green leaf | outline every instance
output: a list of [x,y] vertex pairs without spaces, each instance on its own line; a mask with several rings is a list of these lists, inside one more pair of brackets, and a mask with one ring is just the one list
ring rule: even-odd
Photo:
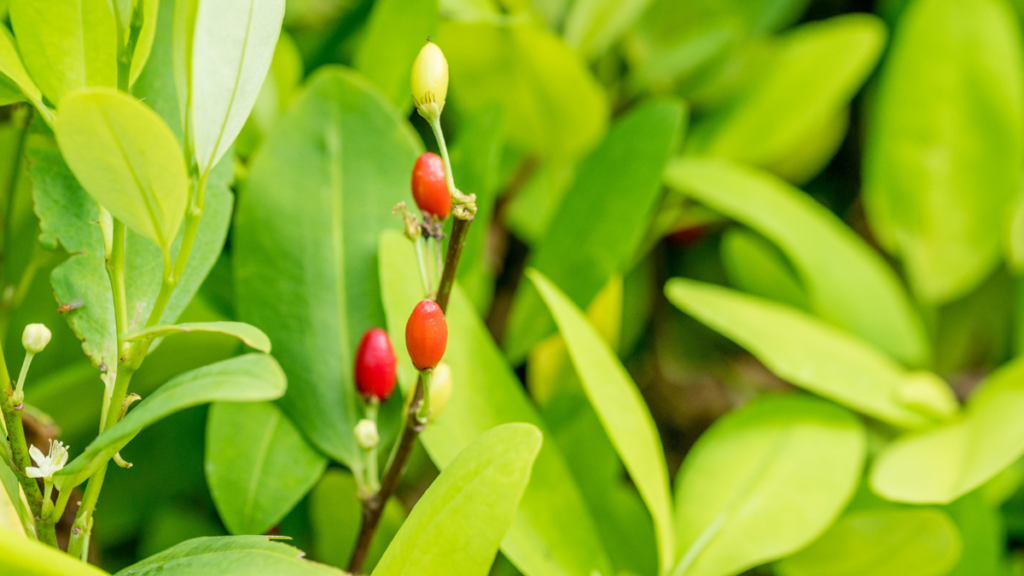
[[456,574],[468,576],[487,576],[502,539],[512,522],[531,476],[531,470],[540,450],[543,438],[539,429],[528,424],[515,423],[502,425],[483,434],[447,465],[416,505],[373,571],[373,576],[389,576],[435,574]]
[[869,124],[864,166],[864,205],[873,231],[884,246],[903,260],[911,286],[921,299],[934,304],[949,302],[971,291],[997,267],[1010,221],[1009,214],[1019,194],[1024,146],[1024,68],[1020,48],[1022,42],[1018,19],[1002,1],[920,0],[911,4],[901,17],[881,77]]
[[[910,373],[867,344],[796,309],[709,284],[677,278],[666,283],[665,294],[674,305],[747,349],[778,376],[807,390],[841,403],[860,412],[896,425],[909,428],[925,426],[956,412],[957,402],[948,386],[929,373]],[[924,395],[924,401],[913,403],[919,395]]]
[[[335,566],[343,567],[348,565],[358,537],[362,515],[362,503],[358,497],[356,480],[348,471],[332,468],[324,474],[311,493],[309,510],[313,539],[313,549],[316,553],[316,560]],[[386,505],[366,559],[365,570],[372,571],[406,518],[406,513],[402,504],[393,496]]]
[[197,369],[176,377],[145,399],[120,422],[96,438],[81,454],[55,475],[55,485],[62,490],[70,489],[83,482],[133,439],[143,429],[172,414],[189,407],[212,402],[251,402],[273,400],[282,396],[288,384],[284,375],[274,358],[263,354],[251,353]]
[[803,394],[761,398],[717,421],[696,443],[685,459],[678,475],[676,491],[676,524],[681,561],[673,572],[675,576],[728,576],[793,553],[813,541],[833,523],[852,496],[860,478],[866,453],[866,434],[859,420],[843,408]]
[[666,184],[705,205],[750,227],[776,244],[791,260],[808,294],[812,310],[828,322],[853,332],[905,364],[916,367],[927,364],[930,354],[928,341],[921,321],[897,277],[881,257],[833,214],[808,196],[766,173],[725,160],[707,159],[686,159],[671,163],[666,172]]
[[885,44],[886,30],[880,18],[866,14],[852,14],[803,25],[783,37],[765,72],[736,98],[695,124],[686,145],[688,153],[724,157],[762,167],[772,167],[790,158],[815,131],[847,106],[875,66]]
[[26,69],[49,101],[56,106],[70,90],[90,86],[116,87],[117,82],[117,65],[116,24],[109,2],[105,0],[18,0],[10,6],[11,22]]
[[93,198],[134,231],[148,238],[166,251],[176,235],[184,217],[189,191],[184,157],[172,131],[158,114],[134,98],[118,92],[101,89],[76,91],[61,101],[55,133],[62,153],[78,180]]
[[667,571],[675,559],[669,479],[660,438],[654,421],[634,382],[613,352],[570,299],[549,280],[536,270],[529,269],[526,274],[535,285],[552,314],[565,341],[574,366],[586,392],[604,427],[654,519],[661,570]]
[[776,248],[761,236],[742,228],[730,228],[723,234],[720,249],[723,267],[730,284],[747,293],[802,309],[808,309],[807,295],[796,276],[792,266]]
[[190,78],[191,128],[194,139],[193,147],[201,173],[210,170],[228,150],[241,130],[255,103],[270,66],[281,27],[285,4],[284,0],[219,0],[199,2],[196,12],[192,42]]
[[608,106],[604,92],[592,76],[581,59],[558,38],[530,23],[500,24],[446,22],[441,25],[437,40],[449,63],[451,84],[450,99],[458,102],[460,109],[473,113],[497,101],[504,106],[508,118],[516,120],[508,125],[508,139],[517,146],[538,152],[546,157],[574,159],[592,147],[601,136],[607,124]]
[[383,0],[375,3],[365,27],[362,41],[354,56],[353,66],[378,87],[396,109],[408,114],[412,107],[410,76],[412,65],[427,38],[435,34],[439,21],[438,0]]
[[279,522],[309,491],[324,472],[328,460],[308,444],[294,424],[273,403],[218,403],[211,407],[207,424],[205,470],[210,492],[222,520],[231,534],[263,534]]
[[194,46],[195,24],[199,0],[176,0],[173,4],[173,21],[171,37],[171,55],[174,84],[177,95],[178,110],[183,132],[189,133],[184,140],[191,143],[191,107],[193,50]]
[[601,55],[627,30],[637,21],[651,2],[651,0],[578,0],[573,3],[566,17],[564,28],[566,43],[590,59]]
[[219,576],[340,576],[347,574],[339,570],[304,560],[304,554],[299,550],[264,536],[234,536],[230,537],[198,538],[184,542],[122,570],[115,576],[207,576],[215,574]]
[[[0,492],[0,529],[7,528],[13,530],[19,535],[24,534],[24,525],[34,526],[34,520],[31,512],[22,496],[20,485],[17,475],[10,464],[2,463],[0,467],[0,484],[3,488]],[[5,462],[10,462],[10,456],[8,452],[5,456]]]
[[134,85],[141,74],[149,58],[157,32],[157,25],[160,8],[160,0],[136,0],[140,2],[136,12],[141,14],[142,22],[135,45],[130,70],[130,85]]
[[[526,422],[538,427],[545,436],[549,436],[541,419],[523,391],[521,383],[512,371],[464,292],[456,284],[446,316],[449,330],[448,346],[444,361],[451,366],[454,384],[452,396],[443,412],[427,427],[421,438],[432,460],[442,470],[467,446],[488,430],[508,422]],[[524,494],[519,513],[502,544],[502,552],[527,576],[555,575],[592,576],[593,572],[608,574],[612,572],[590,515],[561,453],[553,443],[544,443],[534,467],[531,481]],[[380,257],[381,283],[390,336],[396,350],[405,350],[404,328],[410,312],[423,297],[412,244],[395,230],[382,235]],[[407,354],[399,354],[399,380],[406,396],[415,385],[416,372]],[[472,228],[469,234],[479,234],[480,230]]]
[[132,341],[149,338],[163,337],[177,333],[202,332],[215,332],[230,335],[236,337],[250,347],[265,353],[271,353],[271,343],[268,337],[260,330],[254,326],[241,322],[216,321],[212,322],[202,322],[188,323],[166,326],[158,325],[123,336],[125,341]]
[[972,396],[959,420],[923,432],[905,435],[889,445],[878,455],[871,472],[871,486],[876,493],[892,501],[919,503],[948,503],[969,492],[991,479],[1024,455],[1024,421],[1019,417],[1024,409],[1024,361],[1018,360],[993,373]]
[[363,78],[339,68],[327,68],[317,73],[268,136],[252,161],[247,187],[239,203],[232,249],[239,318],[263,329],[275,343],[275,352],[290,379],[289,391],[280,405],[321,451],[355,469],[362,465],[361,451],[352,432],[361,412],[352,374],[354,352],[363,333],[371,327],[385,325],[375,267],[379,231],[402,226],[391,209],[409,196],[409,174],[421,147],[405,121]]
[[14,39],[5,26],[0,31],[0,102],[7,104],[27,99],[45,116],[48,122],[52,122],[52,113],[42,101],[42,93],[28,73],[14,43]]
[[960,558],[961,538],[956,526],[947,514],[938,509],[920,508],[884,507],[847,513],[812,545],[775,565],[781,576],[942,576],[949,573]]
[[[637,108],[614,125],[602,143],[579,165],[576,178],[543,237],[537,243],[527,264],[547,275],[578,307],[585,307],[613,275],[624,273],[632,264],[660,195],[662,173],[680,133],[685,112],[679,101],[655,100]],[[510,316],[505,347],[514,364],[523,359],[533,345],[554,331],[554,324],[546,314],[538,294],[531,286],[518,291]]]
[[70,556],[59,550],[0,527],[0,573],[22,576],[104,576],[108,573]]
[[1003,517],[998,507],[993,506],[983,498],[981,491],[975,491],[961,498],[944,508],[957,525],[962,541],[962,553],[958,564],[946,576],[1007,576],[1004,559],[1007,538]]

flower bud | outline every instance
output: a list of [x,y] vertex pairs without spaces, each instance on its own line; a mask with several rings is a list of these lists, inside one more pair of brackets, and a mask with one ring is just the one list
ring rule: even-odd
[[27,325],[24,330],[22,340],[23,346],[27,353],[32,354],[37,354],[43,351],[51,339],[51,332],[45,325],[37,323]]
[[427,44],[422,48],[413,64],[411,76],[411,84],[413,100],[420,114],[429,119],[438,117],[441,113],[446,99],[448,84],[448,64],[440,48],[428,39]]
[[361,419],[354,428],[354,432],[357,442],[362,449],[367,450],[371,449],[377,446],[380,439],[376,423],[368,419]]
[[406,339],[407,349],[414,365],[419,371],[434,368],[439,363],[445,352],[448,332],[445,317],[439,306],[433,300],[423,300],[414,309],[407,323],[406,330]]
[[396,381],[396,357],[391,343],[386,332],[379,328],[372,328],[365,333],[357,350],[355,364],[355,380],[358,391],[366,398],[375,398],[382,402],[390,396],[394,389]]
[[422,212],[429,214],[442,221],[446,219],[451,212],[452,201],[447,182],[444,163],[441,157],[431,152],[425,152],[419,156],[415,163],[412,174],[412,192],[415,202]]

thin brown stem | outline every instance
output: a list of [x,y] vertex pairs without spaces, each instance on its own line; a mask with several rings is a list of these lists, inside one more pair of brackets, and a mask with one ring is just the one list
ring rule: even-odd
[[437,296],[435,300],[443,312],[447,311],[450,294],[454,284],[458,266],[465,243],[468,231],[473,218],[470,214],[467,219],[455,218],[452,229],[451,237],[447,251],[444,269],[439,287]]

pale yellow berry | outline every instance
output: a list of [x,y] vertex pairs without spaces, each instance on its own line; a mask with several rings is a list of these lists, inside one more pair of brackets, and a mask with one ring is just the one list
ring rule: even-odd
[[448,84],[448,64],[440,48],[429,40],[421,50],[413,64],[411,76],[411,84],[413,100],[421,115],[429,119],[439,116],[444,106],[447,94]]

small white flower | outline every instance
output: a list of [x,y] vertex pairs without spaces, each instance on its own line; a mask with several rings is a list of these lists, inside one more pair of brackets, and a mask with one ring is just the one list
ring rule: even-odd
[[31,478],[39,478],[52,479],[53,475],[64,467],[67,462],[68,456],[68,449],[59,441],[50,440],[49,454],[44,456],[40,450],[34,446],[30,447],[29,451],[32,459],[37,465],[37,467],[26,467],[26,475]]
[[357,442],[363,450],[368,450],[378,445],[379,441],[379,436],[376,423],[368,419],[362,419],[357,424],[354,429]]

